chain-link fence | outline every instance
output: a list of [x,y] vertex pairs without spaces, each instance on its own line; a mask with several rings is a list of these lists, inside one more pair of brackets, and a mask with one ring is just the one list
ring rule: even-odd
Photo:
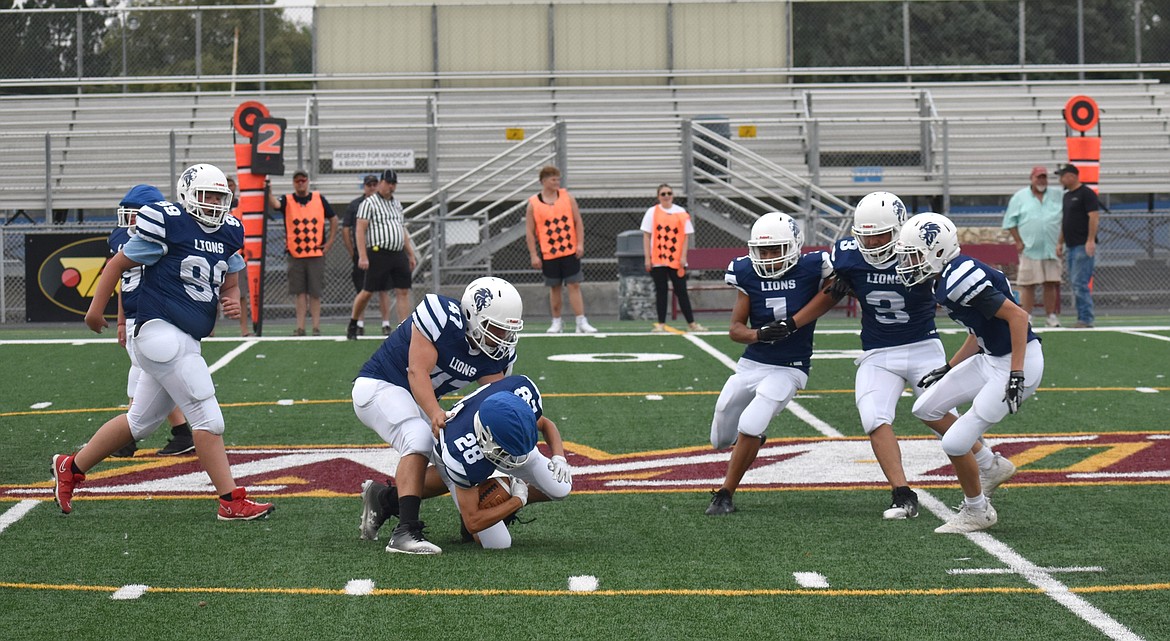
[[[654,82],[701,82],[736,77],[829,81],[980,77],[1037,78],[1089,73],[1132,78],[1152,71],[1165,73],[1170,59],[1170,7],[1162,0],[919,0],[746,2],[683,1],[635,3],[441,4],[419,5],[236,6],[225,2],[205,2],[197,6],[83,6],[0,10],[0,38],[7,52],[0,62],[0,85],[22,92],[86,91],[261,90],[267,88],[489,86],[525,78],[533,84],[573,85]],[[1093,65],[1122,65],[1118,68],[1094,69]]]

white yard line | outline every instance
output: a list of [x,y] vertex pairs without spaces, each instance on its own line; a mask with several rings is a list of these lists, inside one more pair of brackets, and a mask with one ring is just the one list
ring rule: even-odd
[[[793,399],[786,406],[795,416],[809,425],[825,436],[832,438],[844,438],[843,434],[827,423],[816,417]],[[690,333],[686,333],[684,338],[718,360],[734,372],[736,364],[731,358],[713,346]]]
[[1147,338],[1164,341],[1170,341],[1170,337],[1165,336],[1156,334],[1152,334],[1141,331],[1133,330],[1127,330],[1122,333],[1145,338]]
[[38,500],[22,500],[17,503],[0,515],[0,533],[15,523],[42,502]]
[[[1111,639],[1119,641],[1143,641],[1140,637],[1109,615],[1070,591],[1068,587],[1054,578],[1047,568],[1038,566],[986,532],[973,532],[963,536],[1006,565],[1012,572],[1020,575],[1031,584],[1041,589],[1045,594],[1094,627]],[[925,490],[919,489],[917,492],[920,504],[945,522],[955,515],[944,503]]]
[[256,341],[249,340],[242,343],[209,366],[210,373],[214,373],[228,364],[238,356],[249,349],[256,344]]
[[[1011,568],[957,568],[946,571],[949,575],[993,575],[1016,574],[1015,570]],[[1044,572],[1051,573],[1098,573],[1106,571],[1100,566],[1072,566],[1070,567],[1049,567],[1041,568]]]

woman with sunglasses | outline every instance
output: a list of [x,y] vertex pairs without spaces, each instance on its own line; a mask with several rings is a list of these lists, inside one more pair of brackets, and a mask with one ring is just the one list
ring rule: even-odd
[[657,320],[651,332],[659,333],[668,331],[665,321],[667,304],[668,281],[672,284],[682,312],[687,322],[689,331],[706,331],[705,327],[699,324],[695,320],[686,286],[686,261],[689,238],[695,231],[689,215],[684,209],[674,204],[672,187],[664,183],[657,188],[657,203],[646,211],[640,228],[643,233],[645,268],[651,274],[655,287]]

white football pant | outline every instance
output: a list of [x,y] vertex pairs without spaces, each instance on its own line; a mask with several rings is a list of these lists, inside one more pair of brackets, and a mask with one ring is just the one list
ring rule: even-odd
[[906,386],[910,387],[917,397],[925,391],[916,385],[923,376],[946,363],[946,356],[941,341],[936,338],[910,344],[866,351],[855,363],[858,367],[855,378],[855,400],[864,432],[868,435],[885,423],[893,425],[897,404]]
[[409,390],[379,379],[360,377],[355,380],[352,391],[352,400],[355,413],[361,422],[374,431],[401,455],[422,454],[430,461],[434,443],[430,422],[416,402]]
[[806,387],[808,374],[795,368],[762,364],[742,357],[737,363],[735,373],[727,379],[718,398],[711,427],[710,440],[714,449],[724,449],[732,445],[740,433],[757,438],[764,434],[772,418],[779,414],[798,391]]
[[141,325],[135,338],[133,351],[142,370],[132,396],[134,401],[128,413],[129,425],[135,440],[142,440],[154,432],[177,405],[183,412],[192,430],[202,430],[215,434],[223,434],[224,420],[215,395],[215,389],[208,366],[201,355],[201,343],[177,327],[161,319],[152,319]]

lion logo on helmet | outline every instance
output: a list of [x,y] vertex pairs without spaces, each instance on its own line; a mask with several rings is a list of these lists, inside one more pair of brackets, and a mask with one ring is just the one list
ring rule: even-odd
[[180,179],[182,183],[184,188],[188,188],[191,184],[197,172],[196,166],[189,167],[182,175]]
[[901,199],[895,198],[892,202],[893,213],[900,224],[905,222],[907,211]]
[[493,299],[493,295],[490,289],[484,287],[476,290],[473,298],[477,313],[483,311],[486,307],[490,305]]
[[920,227],[919,232],[919,237],[922,238],[928,247],[933,246],[935,241],[942,232],[942,228],[939,224],[932,222],[927,222]]

